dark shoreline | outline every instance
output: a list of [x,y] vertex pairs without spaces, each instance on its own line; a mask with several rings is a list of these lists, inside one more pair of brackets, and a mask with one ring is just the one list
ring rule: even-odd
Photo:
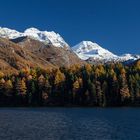
[[108,106],[104,107],[98,106],[0,106],[0,109],[5,108],[18,108],[16,109],[21,108],[41,108],[39,109],[48,108],[92,108],[90,109],[95,108],[99,108],[103,109],[112,108],[140,108],[140,104],[139,106],[137,105],[135,106]]

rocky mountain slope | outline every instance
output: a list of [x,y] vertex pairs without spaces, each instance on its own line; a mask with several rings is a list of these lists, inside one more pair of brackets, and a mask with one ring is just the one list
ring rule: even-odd
[[11,72],[17,72],[15,71],[19,70],[23,68],[30,67],[39,67],[44,68],[48,66],[54,66],[49,62],[47,62],[41,59],[29,51],[28,51],[25,49],[24,49],[17,44],[14,43],[7,39],[1,38],[0,39],[0,70],[10,73]]
[[20,37],[22,38],[12,39],[13,43],[14,42],[24,49],[25,49],[33,54],[37,57],[43,59],[43,60],[48,62],[54,65],[55,66],[69,66],[75,64],[79,64],[86,63],[83,61],[79,58],[78,57],[70,48],[66,47],[55,47],[55,46],[51,44],[47,44],[43,42],[41,42],[32,38],[28,37]]
[[27,29],[24,33],[17,32],[17,31],[6,28],[0,28],[0,70],[2,70],[6,72],[14,72],[23,68],[28,67],[41,67],[42,69],[46,69],[47,67],[68,66],[75,64],[84,64],[85,62],[78,57],[71,49],[69,46],[60,35],[53,32],[41,31],[38,30],[34,28]]
[[75,46],[71,48],[59,34],[52,31],[51,32],[47,31],[41,31],[35,28],[31,28],[27,29],[22,33],[12,29],[0,27],[0,69],[7,71],[9,70],[14,71],[18,70],[25,67],[40,67],[44,69],[49,66],[53,67],[62,66],[69,66],[75,64],[77,64],[82,65],[87,63],[88,62],[93,64],[98,63],[119,62],[123,62],[128,63],[140,59],[140,55],[125,54],[120,56],[114,54],[108,50],[103,48],[96,43],[94,43],[90,41],[83,41]]

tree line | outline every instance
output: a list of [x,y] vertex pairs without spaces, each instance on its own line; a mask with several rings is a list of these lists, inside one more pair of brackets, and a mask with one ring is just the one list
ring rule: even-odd
[[41,70],[43,69],[37,68],[31,69],[27,68],[20,70],[18,73],[9,75],[5,74],[0,70],[0,106],[92,106],[98,106],[102,107],[111,106],[140,106],[140,61],[136,61],[138,62],[130,66],[127,66],[120,63],[104,65],[100,64],[96,65],[87,64],[83,66],[78,65],[74,65],[69,67],[51,68],[46,68],[46,70]]

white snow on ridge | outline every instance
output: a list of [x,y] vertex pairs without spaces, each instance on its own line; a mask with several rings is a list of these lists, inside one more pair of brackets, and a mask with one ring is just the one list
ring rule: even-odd
[[35,28],[29,28],[27,29],[22,33],[15,30],[10,29],[6,28],[1,28],[0,26],[0,37],[8,38],[10,39],[14,39],[25,36],[28,36],[34,39],[38,40],[42,42],[49,43],[55,46],[56,47],[69,47],[69,46],[59,34],[52,31],[51,32],[45,31],[41,31]]
[[86,60],[92,57],[100,59],[116,58],[118,56],[105,49],[101,47],[96,43],[94,43],[90,41],[83,41],[77,45],[71,48],[73,49],[73,50],[81,59]]
[[120,61],[122,61],[135,60],[140,59],[140,55],[136,55],[128,54],[124,54],[118,57],[119,62]]
[[23,33],[18,32],[18,31],[7,28],[4,28],[0,27],[0,37],[6,38],[13,39],[20,37],[24,36],[23,35]]
[[[77,55],[77,56],[83,60],[93,59],[94,61],[99,60],[106,62],[114,61],[118,62],[122,62],[130,60],[134,61],[135,60],[140,59],[140,55],[126,54],[119,56],[114,54],[106,49],[103,48],[96,43],[94,43],[90,41],[83,41],[76,45],[77,46],[72,47],[72,49]],[[23,33],[18,31],[7,28],[4,28],[0,27],[0,37],[11,39],[15,39],[21,37],[27,36],[45,43],[46,44],[51,44],[56,47],[67,47],[65,48],[69,49],[69,46],[65,41],[59,34],[54,32],[55,31],[41,31],[35,28],[30,28],[26,29]]]
[[106,62],[114,61],[118,62],[116,61],[122,62],[130,60],[134,60],[132,61],[139,59],[140,59],[140,55],[125,54],[120,56],[116,55],[109,51],[103,48],[96,43],[94,43],[90,41],[83,41],[81,42],[75,46],[73,47],[72,48],[72,49],[78,56],[80,58],[83,60],[87,60],[91,58],[94,60],[100,60]]

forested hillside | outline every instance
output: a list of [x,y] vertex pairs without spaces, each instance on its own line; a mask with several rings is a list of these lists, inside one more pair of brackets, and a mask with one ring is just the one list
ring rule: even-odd
[[125,66],[120,63],[115,64],[103,65],[97,65],[97,66],[86,64],[88,65],[82,66],[78,65],[74,65],[68,68],[64,67],[56,68],[46,68],[46,71],[39,68],[33,69],[22,69],[19,73],[11,75],[5,75],[1,70],[0,75],[0,105],[3,106],[99,106],[103,107],[110,106],[127,106],[140,105],[140,61],[137,61],[136,63],[130,66]]

